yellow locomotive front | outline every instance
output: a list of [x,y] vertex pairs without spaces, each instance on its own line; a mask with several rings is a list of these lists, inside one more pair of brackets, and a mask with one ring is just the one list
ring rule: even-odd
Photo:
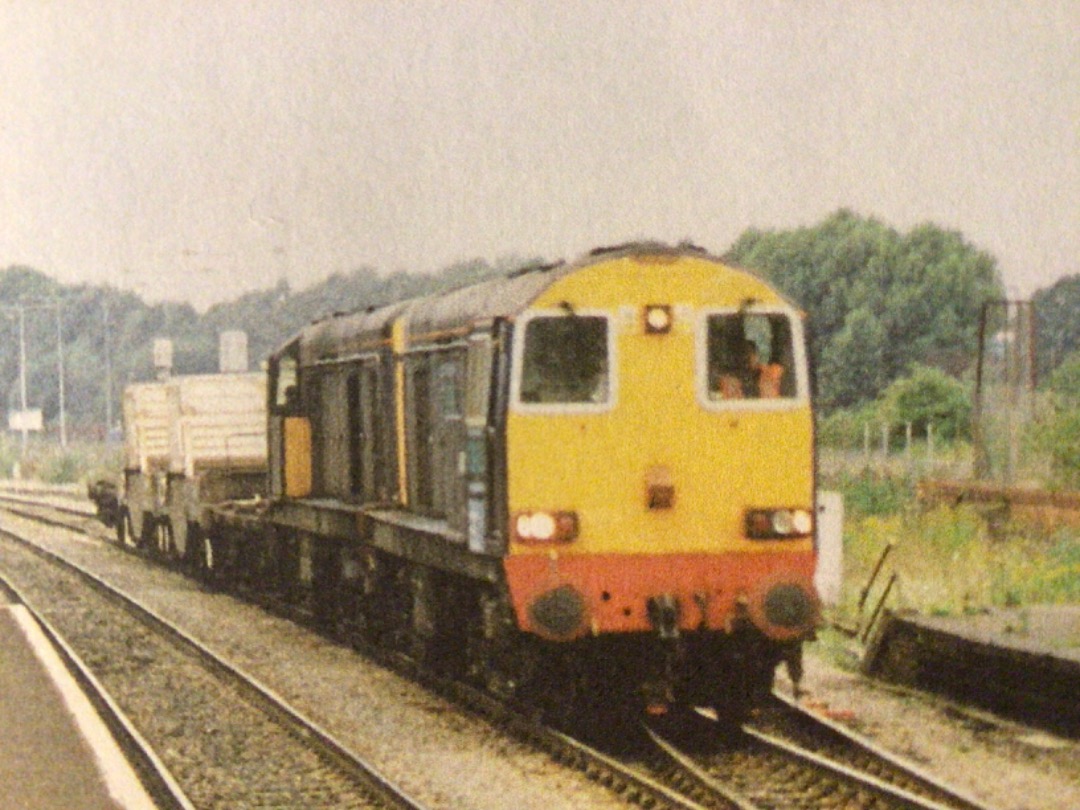
[[661,672],[678,671],[663,688],[663,697],[717,703],[732,681],[768,681],[778,660],[794,660],[800,642],[811,635],[819,615],[814,585],[814,477],[812,412],[800,313],[758,277],[691,251],[629,251],[594,261],[552,283],[515,321],[506,439],[509,545],[504,562],[511,601],[520,628],[554,642],[613,637],[662,639],[671,653],[656,665]]

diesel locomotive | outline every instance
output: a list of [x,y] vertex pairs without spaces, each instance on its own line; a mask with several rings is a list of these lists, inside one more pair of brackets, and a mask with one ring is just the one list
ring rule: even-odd
[[798,676],[801,645],[812,637],[820,614],[815,585],[815,469],[811,394],[801,311],[761,278],[692,246],[637,243],[597,250],[574,262],[531,267],[453,291],[319,320],[303,329],[270,355],[267,371],[267,483],[264,497],[208,503],[185,529],[186,557],[206,578],[287,600],[332,630],[376,640],[507,696],[533,696],[573,711],[595,702],[629,701],[654,712],[673,705],[711,706],[726,717],[740,715],[768,690],[781,661]]

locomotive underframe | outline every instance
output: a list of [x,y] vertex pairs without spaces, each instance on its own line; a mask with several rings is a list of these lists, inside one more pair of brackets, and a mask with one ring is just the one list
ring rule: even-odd
[[413,516],[396,513],[397,524],[373,517],[358,508],[329,500],[258,505],[246,511],[231,506],[210,508],[193,548],[193,561],[204,576],[223,587],[239,590],[262,600],[287,605],[338,638],[362,640],[406,653],[419,662],[481,686],[501,697],[529,702],[557,721],[617,707],[654,708],[675,704],[711,706],[726,717],[739,718],[771,688],[775,667],[784,660],[797,667],[800,641],[780,642],[768,638],[744,615],[722,630],[607,634],[568,642],[548,641],[518,629],[500,558],[472,555],[453,534],[424,532]]

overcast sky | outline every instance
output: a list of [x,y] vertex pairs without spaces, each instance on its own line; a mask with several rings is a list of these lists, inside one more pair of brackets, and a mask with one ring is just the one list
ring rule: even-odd
[[112,283],[151,299],[186,299],[201,307],[286,278],[296,288],[356,267],[429,272],[471,257],[573,257],[594,246],[636,238],[685,239],[722,252],[747,227],[786,228],[812,224],[842,206],[905,230],[927,220],[955,229],[996,256],[1012,292],[1026,295],[1080,269],[1080,7],[1078,0],[834,2],[719,2],[396,2],[256,0],[0,0],[0,267],[25,263],[65,282]]

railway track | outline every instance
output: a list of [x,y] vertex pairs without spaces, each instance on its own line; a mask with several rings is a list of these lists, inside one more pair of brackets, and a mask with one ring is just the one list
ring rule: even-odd
[[785,718],[777,725],[798,726],[806,745],[747,726],[731,734],[719,734],[714,720],[695,715],[683,716],[648,729],[649,738],[666,759],[650,765],[669,780],[678,783],[705,806],[733,806],[743,810],[816,810],[820,808],[922,810],[984,810],[987,806],[954,791],[919,772],[914,767],[847,734],[793,708],[785,707]]
[[364,808],[408,808],[416,810],[426,807],[380,774],[371,765],[336,742],[332,736],[297,713],[289,704],[250,676],[230,665],[183,631],[82,568],[6,531],[0,533],[0,561],[23,601],[38,605],[48,624],[85,660],[98,662],[102,684],[139,728],[191,803],[165,806],[252,808],[278,806]]
[[[419,670],[409,661],[393,653],[367,648],[365,652],[378,663],[406,676],[447,697],[464,710],[472,712],[504,731],[511,737],[545,754],[560,765],[579,771],[618,797],[617,803],[622,806],[641,806],[659,810],[700,810],[700,806],[632,768],[570,737],[542,726],[522,715],[510,711],[489,696],[465,686]],[[37,523],[81,533],[87,528],[84,515],[80,509],[61,508],[20,497],[16,499],[0,498],[0,509]],[[88,577],[95,582],[95,587],[113,589],[100,578],[64,558],[36,546],[26,554],[47,555],[57,564],[79,569],[78,576]],[[0,565],[5,562],[0,554]],[[142,557],[137,551],[133,557]]]
[[773,705],[760,713],[746,731],[764,742],[772,742],[825,757],[840,767],[858,771],[907,793],[925,798],[941,806],[969,810],[983,810],[987,805],[945,784],[917,765],[901,758],[848,728],[812,712],[786,696],[775,694]]
[[121,751],[138,775],[149,796],[160,810],[194,810],[194,806],[166,766],[116,702],[71,647],[20,589],[0,573],[0,590],[27,611],[42,631],[98,714],[109,729]]
[[[682,730],[678,735],[652,730],[642,737],[648,747],[631,754],[606,755],[569,736],[544,727],[504,707],[485,694],[420,671],[401,657],[366,648],[364,652],[448,696],[455,703],[500,727],[514,737],[544,751],[555,760],[582,771],[630,803],[652,808],[780,808],[827,807],[920,808],[978,810],[987,807],[941,785],[925,774],[845,730],[778,699],[775,706],[758,717],[755,725],[734,736],[720,736],[714,723],[696,715],[687,725],[697,729],[688,743]],[[86,512],[32,503],[24,497],[17,503],[0,498],[3,508],[35,520],[82,531]]]
[[84,526],[86,521],[96,518],[94,509],[84,501],[78,501],[66,495],[52,495],[47,498],[24,493],[14,493],[8,490],[0,490],[0,507],[7,511],[30,518],[45,524],[78,530]]

